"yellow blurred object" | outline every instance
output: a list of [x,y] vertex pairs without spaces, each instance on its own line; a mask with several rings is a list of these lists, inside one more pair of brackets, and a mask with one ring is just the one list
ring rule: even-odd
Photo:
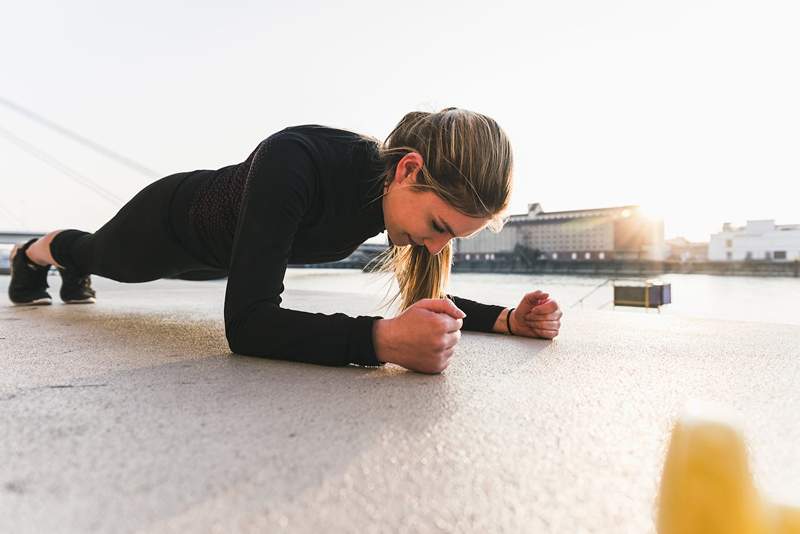
[[796,534],[800,533],[800,508],[779,505],[775,507],[775,512],[773,518],[773,523],[775,526],[774,532],[781,534]]
[[754,485],[748,464],[746,447],[740,433],[731,425],[719,421],[692,416],[679,420],[674,428],[662,475],[657,521],[659,534],[800,534],[800,509],[770,504],[761,497]]

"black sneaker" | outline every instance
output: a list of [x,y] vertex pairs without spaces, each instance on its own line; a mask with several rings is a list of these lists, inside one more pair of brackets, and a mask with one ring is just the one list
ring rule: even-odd
[[67,304],[72,304],[95,303],[96,292],[91,287],[90,274],[79,275],[72,270],[67,269],[57,268],[62,278],[62,284],[60,290],[60,297],[63,302]]
[[47,278],[50,266],[41,266],[29,260],[25,251],[39,238],[33,238],[23,245],[15,245],[10,254],[10,273],[11,277],[8,287],[8,294],[11,301],[16,305],[48,305],[52,303],[52,298],[46,290],[49,286],[47,282]]

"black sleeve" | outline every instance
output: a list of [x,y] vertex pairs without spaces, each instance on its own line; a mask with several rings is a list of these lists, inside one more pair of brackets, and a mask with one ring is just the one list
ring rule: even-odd
[[463,320],[462,330],[486,332],[493,332],[493,327],[499,315],[505,308],[504,306],[485,304],[471,300],[447,294],[447,297],[451,299],[456,305],[460,309],[467,315]]
[[232,256],[226,289],[224,311],[226,336],[230,348],[234,353],[334,366],[343,366],[351,363],[376,366],[384,363],[377,360],[372,338],[373,322],[382,316],[365,316],[351,317],[342,313],[329,314],[304,312],[280,307],[283,281],[295,235],[316,191],[317,176],[314,161],[301,141],[278,132],[263,142],[252,155],[232,248]]

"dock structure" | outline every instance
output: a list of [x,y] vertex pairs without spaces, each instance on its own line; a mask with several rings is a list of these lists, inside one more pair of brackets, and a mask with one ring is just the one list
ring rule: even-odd
[[537,249],[517,244],[511,252],[484,253],[476,255],[462,254],[454,258],[453,272],[536,274],[632,276],[650,277],[662,274],[704,274],[738,276],[777,276],[800,277],[800,260],[785,262],[762,260],[730,261],[690,261],[652,260],[631,258],[625,259],[552,259]]
[[[222,315],[225,281],[193,282],[167,279],[143,284],[120,284],[97,276],[98,303],[90,306],[0,307],[0,458],[0,532],[478,532],[654,532],[654,510],[671,427],[687,401],[706,398],[737,412],[754,456],[754,483],[777,502],[800,502],[800,398],[797,394],[800,326],[696,319],[662,314],[567,310],[559,337],[553,341],[465,331],[448,368],[438,376],[414,373],[397,366],[334,368],[231,354],[225,341]],[[286,289],[282,306],[303,311],[377,315],[380,296]],[[0,277],[0,291],[5,291],[8,277]]]

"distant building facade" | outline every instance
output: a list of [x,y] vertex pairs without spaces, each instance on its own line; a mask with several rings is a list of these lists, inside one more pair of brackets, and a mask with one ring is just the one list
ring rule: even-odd
[[682,237],[666,240],[667,254],[666,260],[670,261],[689,262],[699,262],[708,260],[709,242],[692,242]]
[[751,220],[743,227],[734,227],[729,223],[724,223],[722,231],[711,236],[709,246],[709,260],[714,261],[742,261],[755,260],[778,261],[791,261],[800,260],[800,224],[786,225],[776,225],[774,220]]
[[544,212],[540,204],[534,203],[528,205],[528,213],[509,216],[503,230],[496,234],[486,228],[472,238],[455,240],[454,259],[458,261],[468,261],[476,259],[492,259],[492,254],[513,252],[517,244],[539,251],[540,257],[551,260],[570,261],[625,259],[663,260],[665,255],[663,231],[663,221],[650,219],[644,216],[639,207],[634,205],[617,207],[553,212]]

